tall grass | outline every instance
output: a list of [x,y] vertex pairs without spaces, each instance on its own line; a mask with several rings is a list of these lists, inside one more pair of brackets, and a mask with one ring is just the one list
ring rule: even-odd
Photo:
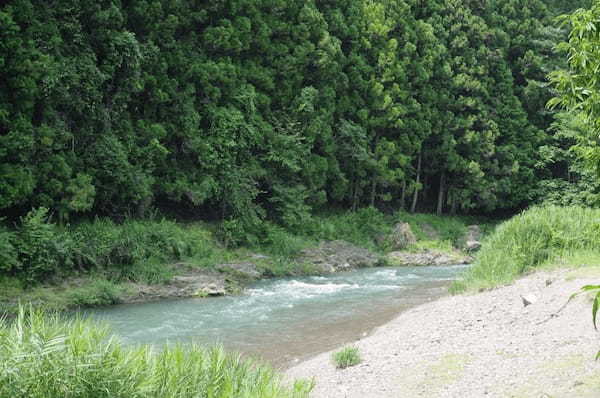
[[600,210],[577,207],[544,206],[532,208],[518,215],[498,226],[493,234],[486,239],[474,265],[463,281],[456,283],[453,287],[454,292],[469,289],[488,288],[511,282],[517,277],[535,268],[585,253],[600,250]]
[[5,321],[0,321],[0,397],[21,398],[88,398],[115,397],[183,398],[187,397],[238,398],[306,398],[313,384],[300,381],[291,386],[285,386],[278,375],[268,367],[244,360],[237,356],[224,353],[220,348],[207,350],[196,346],[175,346],[156,353],[148,345],[133,349],[122,347],[120,343],[108,335],[107,329],[82,320],[64,320],[54,316],[47,316],[39,312],[26,312],[21,308],[18,317],[9,324]]

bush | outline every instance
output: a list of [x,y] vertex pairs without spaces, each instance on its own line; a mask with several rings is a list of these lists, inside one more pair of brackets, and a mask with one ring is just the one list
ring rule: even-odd
[[303,232],[306,234],[322,240],[335,240],[340,239],[345,240],[359,246],[375,250],[377,248],[374,242],[375,238],[379,235],[389,233],[393,225],[393,220],[374,208],[370,207],[357,210],[356,212],[348,212],[320,217],[315,217],[310,224],[305,227]]
[[486,239],[474,265],[467,273],[464,281],[456,283],[453,287],[454,291],[477,288],[487,288],[511,282],[517,277],[537,267],[587,251],[597,250],[600,246],[600,210],[577,207],[544,206],[531,208],[498,226],[493,234]]
[[361,362],[361,358],[357,347],[346,347],[341,350],[333,354],[332,359],[334,363],[338,369],[344,369],[348,367],[357,365]]
[[70,302],[77,306],[86,307],[116,304],[120,302],[119,297],[121,290],[117,285],[112,282],[105,279],[96,279],[84,287],[76,288],[69,293]]
[[29,284],[33,284],[44,278],[55,274],[61,269],[70,268],[72,264],[72,258],[73,242],[67,234],[59,231],[56,225],[49,221],[47,208],[39,208],[30,211],[25,217],[21,219],[21,224],[17,231],[15,245],[18,255],[19,276]]
[[83,223],[74,227],[74,234],[78,242],[78,257],[79,265],[86,268],[109,266],[130,266],[136,263],[154,258],[166,261],[171,260],[177,261],[195,254],[201,245],[201,241],[184,227],[173,222],[164,220],[160,221],[142,221],[130,220],[119,225],[107,219],[98,219],[93,222]]
[[208,257],[212,254],[213,246],[209,236],[200,228],[190,228],[167,220],[155,221],[145,221],[129,220],[121,224],[117,224],[107,219],[98,219],[92,222],[83,223],[75,226],[72,233],[77,242],[76,255],[76,261],[80,268],[91,270],[99,268],[107,270],[114,278],[149,283],[162,283],[171,279],[173,273],[167,264],[171,262],[178,262],[196,256]]
[[55,316],[45,316],[37,311],[26,314],[21,307],[19,315],[13,322],[0,321],[0,397],[23,398],[62,398],[67,397],[92,398],[111,397],[136,398],[237,397],[260,398],[307,398],[313,384],[306,382],[297,382],[291,387],[284,386],[279,376],[269,368],[253,362],[241,360],[239,356],[224,353],[220,348],[207,350],[194,345],[169,347],[155,353],[148,345],[137,348],[126,348],[113,338],[109,338],[106,329],[82,320],[66,321]]

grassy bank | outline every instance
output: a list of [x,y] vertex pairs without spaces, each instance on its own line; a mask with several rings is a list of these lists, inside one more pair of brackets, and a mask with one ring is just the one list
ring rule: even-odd
[[370,207],[354,212],[329,212],[313,216],[292,228],[264,222],[257,226],[247,241],[237,246],[227,245],[221,224],[175,222],[167,219],[129,220],[119,223],[106,219],[97,219],[66,226],[54,224],[43,209],[33,211],[14,228],[0,228],[0,311],[14,313],[20,301],[32,303],[48,309],[60,310],[76,306],[92,306],[115,304],[130,291],[133,284],[159,285],[167,283],[185,270],[215,271],[218,264],[243,261],[255,263],[263,277],[289,276],[316,273],[315,269],[293,259],[301,250],[317,246],[320,241],[343,240],[381,254],[388,250],[380,238],[390,233],[397,222],[408,222],[419,241],[408,250],[436,249],[451,250],[453,246],[459,246],[469,224],[482,222],[478,219],[459,217],[441,217],[425,214],[410,214],[403,212],[384,214]]
[[166,348],[156,353],[150,347],[126,348],[108,334],[106,329],[86,321],[79,320],[65,321],[56,316],[46,316],[39,312],[26,313],[21,309],[18,317],[10,323],[0,320],[0,397],[24,398],[107,397],[140,397],[175,398],[198,397],[297,398],[307,397],[312,383],[300,381],[289,387],[283,384],[278,374],[267,367],[224,352],[217,348],[208,350],[193,346],[178,346]]
[[486,239],[474,265],[468,273],[465,280],[454,284],[452,290],[456,292],[489,288],[512,282],[515,278],[539,268],[564,267],[578,267],[600,264],[600,210],[577,207],[546,206],[532,208],[499,225],[494,232]]

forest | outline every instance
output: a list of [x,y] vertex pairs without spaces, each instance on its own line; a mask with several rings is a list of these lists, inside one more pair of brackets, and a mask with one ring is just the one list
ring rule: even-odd
[[555,16],[586,5],[587,1],[499,0],[350,0],[346,1],[236,0],[202,2],[167,0],[55,0],[51,1],[15,0],[2,2],[0,12],[0,214],[10,223],[34,208],[45,207],[61,224],[98,215],[120,220],[131,217],[143,218],[157,209],[201,219],[222,221],[225,229],[251,231],[266,219],[292,228],[315,211],[333,207],[353,210],[364,206],[439,213],[509,214],[530,204],[548,200],[561,204],[598,202],[598,184],[571,150],[583,123],[571,113],[552,111],[545,108],[555,89],[546,82],[548,73],[565,66],[565,57],[554,49],[568,35]]
[[[303,398],[330,382],[339,394],[381,391],[408,386],[413,372],[418,393],[397,396],[448,396],[463,373],[474,372],[470,390],[453,396],[494,396],[493,386],[504,396],[579,396],[573,391],[598,391],[598,372],[591,373],[600,296],[600,233],[600,2],[583,0],[0,0],[0,397],[210,397]],[[337,328],[358,333],[336,343],[354,342],[313,368],[311,379],[284,378],[260,361],[196,345],[199,330],[225,331],[200,317],[205,312],[234,327],[244,341],[259,336],[291,365],[306,366],[314,330],[327,342]],[[124,344],[80,308],[139,303],[123,316],[138,330],[188,332],[173,345]],[[407,320],[369,331],[357,313],[346,320],[331,317],[361,304],[370,318],[392,304],[396,313],[421,303],[427,311],[406,311]],[[396,327],[403,333],[389,335],[378,358],[368,344]],[[363,362],[365,367],[343,383],[340,369]],[[136,311],[152,301],[169,306],[167,310]],[[299,352],[275,337],[298,336]],[[538,383],[543,390],[511,390]],[[592,323],[580,316],[592,306]],[[285,314],[308,316],[297,322]],[[440,298],[445,292],[469,295]],[[158,327],[145,317],[157,314]],[[577,294],[579,280],[589,281]]]

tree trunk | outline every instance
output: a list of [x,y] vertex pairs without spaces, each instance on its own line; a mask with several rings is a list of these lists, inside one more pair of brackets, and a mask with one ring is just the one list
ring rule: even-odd
[[405,202],[406,184],[406,180],[403,180],[401,191],[400,205],[401,209],[404,209],[405,207]]
[[455,195],[451,195],[451,208],[450,213],[451,215],[455,215],[457,211],[457,203],[458,205]]
[[437,215],[442,215],[443,211],[443,206],[445,187],[445,172],[442,172],[440,176],[439,191],[438,195],[437,208],[437,212],[436,210]]
[[370,203],[371,207],[375,207],[376,191],[377,187],[377,183],[374,177],[373,179],[371,188],[371,192]]
[[354,212],[357,210],[358,202],[358,184],[357,180],[355,180],[353,185],[353,189],[352,208],[352,212]]
[[413,197],[411,208],[411,212],[413,213],[417,210],[416,209],[418,198],[419,191],[420,177],[421,171],[422,155],[420,151],[418,158],[417,174],[416,179],[416,185]]

